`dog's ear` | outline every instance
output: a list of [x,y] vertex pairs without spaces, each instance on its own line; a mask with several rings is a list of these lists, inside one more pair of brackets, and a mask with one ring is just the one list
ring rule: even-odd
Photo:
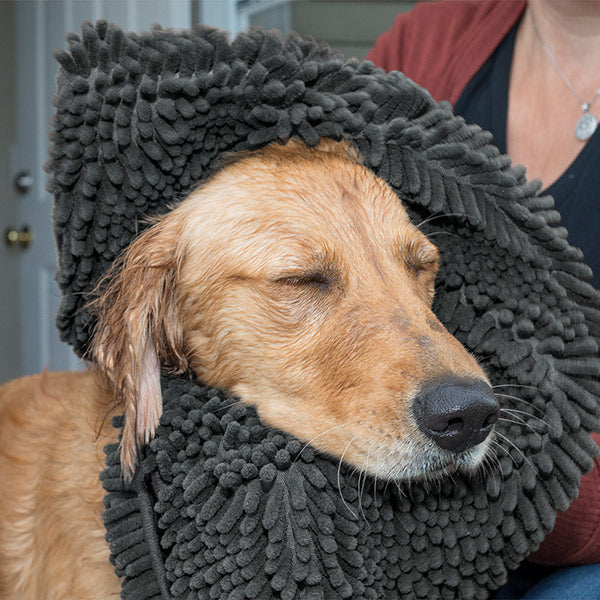
[[115,263],[99,287],[99,295],[91,306],[98,319],[91,350],[92,356],[101,371],[107,376],[116,398],[125,408],[125,421],[121,444],[121,461],[123,473],[126,480],[131,478],[135,469],[139,448],[153,436],[162,413],[162,397],[160,383],[161,366],[172,372],[180,373],[186,371],[188,366],[183,346],[183,336],[178,289],[180,268],[183,258],[181,229],[168,214],[144,232]]

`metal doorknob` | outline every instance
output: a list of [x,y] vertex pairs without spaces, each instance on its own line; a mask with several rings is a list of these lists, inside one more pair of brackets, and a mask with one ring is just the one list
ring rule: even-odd
[[5,232],[5,240],[6,244],[10,247],[16,247],[27,248],[31,243],[33,239],[33,234],[26,225],[24,226],[21,231],[19,231],[13,227],[9,227]]

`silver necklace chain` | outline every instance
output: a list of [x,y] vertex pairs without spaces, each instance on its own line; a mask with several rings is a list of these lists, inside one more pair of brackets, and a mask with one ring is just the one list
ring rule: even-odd
[[578,101],[584,114],[578,120],[575,129],[575,134],[578,139],[582,141],[586,140],[592,136],[597,127],[598,123],[596,119],[589,111],[592,104],[600,94],[600,88],[598,88],[590,100],[586,103],[579,95],[563,70],[556,60],[552,52],[542,36],[537,26],[533,13],[530,11],[531,20],[533,28],[542,45],[544,50],[550,59],[559,74],[572,93]]

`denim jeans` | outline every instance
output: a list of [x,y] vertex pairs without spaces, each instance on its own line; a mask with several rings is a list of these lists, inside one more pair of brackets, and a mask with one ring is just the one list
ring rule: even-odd
[[509,577],[509,581],[492,596],[493,600],[600,600],[600,564],[570,567],[559,569],[552,569],[529,564],[527,563]]

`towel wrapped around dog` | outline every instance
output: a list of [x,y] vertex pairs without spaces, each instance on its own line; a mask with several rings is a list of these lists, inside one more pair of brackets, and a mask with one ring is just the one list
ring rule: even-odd
[[142,229],[147,216],[164,213],[217,168],[223,153],[247,150],[296,137],[313,147],[322,137],[351,140],[362,153],[364,164],[391,186],[425,233],[433,233],[442,258],[434,310],[449,331],[483,362],[503,408],[517,417],[499,421],[494,458],[476,475],[458,475],[433,484],[372,481],[292,438],[262,425],[254,410],[198,382],[172,376],[163,376],[164,413],[156,438],[146,447],[132,485],[122,483],[117,447],[107,448],[105,525],[117,574],[123,577],[123,599],[178,598],[325,598],[486,598],[541,542],[577,493],[581,475],[591,468],[598,449],[588,432],[600,429],[599,300],[579,251],[570,246],[550,197],[537,197],[538,187],[492,145],[489,134],[459,118],[399,72],[387,74],[367,63],[344,59],[324,46],[292,34],[285,42],[276,32],[253,31],[230,42],[225,33],[206,27],[180,32],[157,29],[137,36],[101,21],[83,24],[81,35],[69,35],[69,50],[56,53],[60,64],[49,168],[59,262],[57,278],[64,297],[56,321],[62,337],[82,356],[88,348],[95,322],[85,306],[102,275]]

